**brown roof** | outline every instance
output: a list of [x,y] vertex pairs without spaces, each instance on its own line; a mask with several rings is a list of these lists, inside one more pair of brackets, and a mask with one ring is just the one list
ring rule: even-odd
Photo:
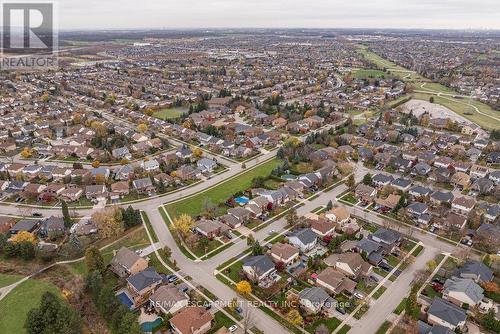
[[209,312],[202,307],[187,307],[178,312],[170,319],[170,323],[182,333],[185,334],[190,334],[198,330],[209,322],[213,321],[213,317],[210,312]]
[[461,197],[455,197],[453,201],[452,200],[452,204],[454,204],[466,207],[472,209],[476,203],[476,202],[473,198],[469,198],[464,196],[459,196]]
[[298,249],[293,246],[289,244],[283,243],[277,243],[273,245],[271,249],[271,253],[284,259],[288,259],[294,255],[299,253]]
[[353,291],[357,283],[348,278],[341,272],[330,267],[324,270],[318,275],[317,279],[329,285],[335,289],[334,293],[340,293],[345,290],[349,291]]
[[338,220],[342,221],[349,218],[350,216],[350,214],[347,208],[343,206],[338,206],[340,207],[333,208],[329,211],[336,216]]
[[335,224],[331,222],[326,220],[321,219],[319,220],[312,220],[310,221],[311,225],[311,229],[317,230],[323,234],[327,233],[331,231],[335,228]]

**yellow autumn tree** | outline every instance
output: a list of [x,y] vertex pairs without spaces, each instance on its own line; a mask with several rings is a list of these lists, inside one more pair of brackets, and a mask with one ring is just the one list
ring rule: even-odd
[[98,226],[99,234],[102,238],[107,238],[120,235],[124,231],[124,227],[123,218],[120,209],[115,207],[108,208],[95,212],[92,216],[92,220],[96,222]]
[[33,244],[37,243],[36,242],[36,238],[34,234],[30,232],[26,231],[21,231],[13,236],[10,240],[14,243],[29,242]]
[[236,288],[237,292],[243,295],[248,295],[252,293],[252,289],[251,285],[248,281],[244,280],[242,280],[236,284]]
[[32,151],[27,147],[25,147],[20,154],[22,157],[26,159],[31,157],[32,155]]
[[192,217],[190,215],[186,214],[182,214],[182,215],[175,219],[174,220],[174,225],[177,230],[185,237],[188,235],[191,229],[194,225],[194,221]]
[[147,131],[148,130],[148,126],[146,124],[142,123],[140,124],[139,124],[137,128],[139,132],[143,133]]
[[192,150],[193,154],[196,158],[200,158],[203,154],[203,152],[200,148],[196,147],[195,146]]
[[92,162],[92,166],[93,168],[97,168],[100,167],[100,161],[96,160],[97,161]]
[[297,326],[302,326],[304,321],[298,310],[294,309],[287,313],[287,320],[288,320],[293,324]]

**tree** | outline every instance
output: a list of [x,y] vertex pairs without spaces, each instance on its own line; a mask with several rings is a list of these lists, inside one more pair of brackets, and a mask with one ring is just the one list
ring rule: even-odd
[[372,186],[373,183],[372,176],[370,173],[368,173],[364,175],[363,180],[362,179],[363,184],[367,185]]
[[189,233],[194,225],[194,221],[192,217],[190,215],[186,214],[182,214],[182,215],[175,219],[174,220],[174,225],[175,227],[181,234],[184,237],[188,236]]
[[407,301],[405,305],[405,313],[411,318],[415,320],[418,320],[420,316],[420,306],[417,301],[417,295],[416,291],[412,291],[407,299]]
[[252,253],[254,256],[261,255],[262,255],[264,251],[263,248],[257,240],[253,245],[252,248]]
[[434,271],[437,266],[437,264],[435,260],[429,260],[426,264],[426,265],[430,272]]
[[497,283],[493,281],[486,281],[484,282],[483,282],[482,286],[485,291],[493,293],[498,293],[500,290]]
[[247,245],[250,246],[254,244],[255,243],[255,239],[253,235],[254,234],[249,234],[247,237]]
[[495,313],[491,308],[488,313],[485,315],[481,317],[480,321],[482,326],[483,326],[487,329],[495,333],[500,333],[500,320],[497,320]]
[[68,205],[67,205],[66,201],[62,200],[61,201],[61,205],[64,223],[65,227],[68,228],[72,226],[73,225],[73,221],[69,213]]
[[330,199],[326,206],[326,211],[330,211],[333,207],[333,204],[331,200]]
[[26,231],[22,231],[12,236],[11,241],[11,242],[15,244],[24,242],[28,242],[32,244],[35,244],[36,242],[36,237],[33,233]]
[[164,255],[167,259],[171,259],[170,258],[172,254],[172,251],[171,250],[168,246],[164,246],[163,251]]
[[325,324],[320,324],[315,330],[315,334],[329,334],[330,332],[328,328]]
[[18,244],[18,254],[22,259],[26,260],[30,260],[34,258],[35,256],[35,247],[33,243],[26,241],[25,241]]
[[197,158],[201,158],[203,154],[203,152],[200,148],[196,147],[194,147],[192,151],[194,156]]
[[96,222],[98,226],[99,233],[102,238],[107,238],[119,235],[124,232],[124,226],[122,214],[120,209],[116,207],[108,208],[95,212],[92,216],[92,220]]
[[25,159],[27,159],[31,157],[32,155],[32,151],[27,147],[25,147],[20,154],[21,154],[21,156]]
[[242,280],[236,284],[236,288],[237,292],[243,295],[248,295],[252,293],[252,289],[251,285],[248,281],[244,280]]
[[294,309],[293,309],[287,313],[287,320],[288,320],[293,324],[297,326],[302,326],[304,322],[304,321],[298,310]]
[[286,219],[288,226],[293,226],[297,224],[299,219],[295,208],[291,208],[286,215],[285,219]]
[[81,320],[75,312],[60,298],[51,292],[45,292],[42,297],[39,307],[31,310],[29,312],[24,325],[28,334],[42,334],[46,333],[57,334],[64,334],[81,333],[82,328],[82,324]]
[[85,252],[85,263],[89,272],[96,271],[103,273],[105,269],[104,259],[103,258],[101,254],[99,249],[95,246],[89,246]]
[[142,123],[137,126],[137,130],[142,133],[146,133],[144,132],[148,131],[148,126],[146,124]]
[[95,168],[99,168],[100,166],[100,161],[96,160],[92,162],[92,167]]
[[429,99],[430,104],[431,103],[434,103],[434,98],[432,95]]
[[352,173],[348,178],[346,182],[346,185],[350,188],[354,187],[355,183],[354,175]]

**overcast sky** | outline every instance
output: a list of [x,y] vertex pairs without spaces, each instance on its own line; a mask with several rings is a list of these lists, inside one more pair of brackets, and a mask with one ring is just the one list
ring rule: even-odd
[[60,28],[64,30],[71,29],[112,29],[135,28],[246,28],[252,27],[263,28],[405,28],[500,29],[500,0],[494,0],[307,0],[162,0],[59,0],[59,8]]

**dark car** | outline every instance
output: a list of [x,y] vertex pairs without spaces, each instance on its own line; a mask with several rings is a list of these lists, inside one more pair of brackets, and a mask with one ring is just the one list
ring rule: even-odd
[[346,314],[346,313],[345,309],[340,307],[336,307],[336,310],[340,313],[344,315]]
[[44,216],[40,213],[36,212],[31,215],[34,217],[40,217]]

